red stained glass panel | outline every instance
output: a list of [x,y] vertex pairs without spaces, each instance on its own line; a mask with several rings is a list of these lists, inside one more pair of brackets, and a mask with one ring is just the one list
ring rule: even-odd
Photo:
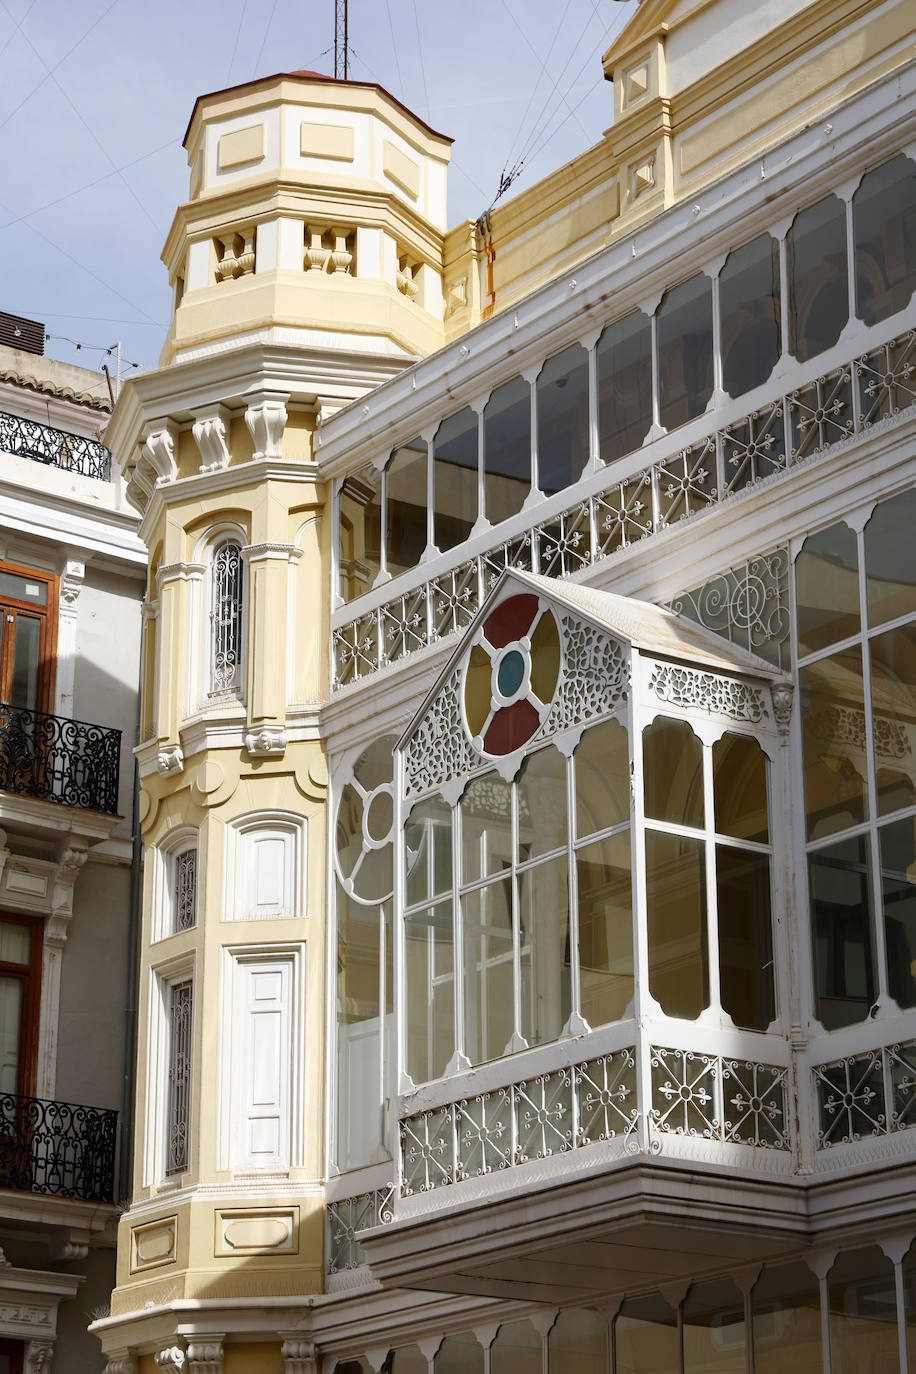
[[484,737],[483,744],[484,749],[488,754],[499,756],[510,754],[520,747],[530,739],[539,727],[540,719],[537,710],[527,701],[519,701],[510,706],[497,711]]
[[538,596],[531,594],[521,594],[509,598],[496,607],[487,619],[484,626],[484,633],[492,648],[499,649],[524,636],[530,628],[538,609]]

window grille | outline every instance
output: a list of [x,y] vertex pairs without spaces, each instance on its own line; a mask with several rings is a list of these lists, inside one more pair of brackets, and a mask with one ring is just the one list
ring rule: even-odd
[[170,985],[169,996],[168,1097],[166,1143],[166,1175],[173,1175],[187,1169],[190,1114],[192,1007],[192,983],[188,980]]
[[174,933],[191,929],[196,923],[197,855],[196,849],[190,849],[175,856],[173,893]]
[[212,663],[210,696],[239,693],[241,682],[242,640],[242,560],[240,544],[229,542],[220,546],[213,556],[211,594]]

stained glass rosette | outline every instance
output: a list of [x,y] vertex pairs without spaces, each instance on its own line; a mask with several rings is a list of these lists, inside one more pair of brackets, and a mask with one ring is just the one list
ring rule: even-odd
[[513,753],[529,741],[544,723],[555,694],[560,673],[561,650],[559,629],[552,611],[534,594],[516,594],[499,603],[486,618],[467,659],[463,685],[464,720],[475,747],[487,756],[500,757]]
[[352,775],[341,790],[337,813],[336,840],[336,859],[338,874],[346,892],[363,905],[375,905],[391,895],[393,884],[393,838],[395,815],[393,760],[394,737],[386,736],[372,744],[360,757],[354,767]]

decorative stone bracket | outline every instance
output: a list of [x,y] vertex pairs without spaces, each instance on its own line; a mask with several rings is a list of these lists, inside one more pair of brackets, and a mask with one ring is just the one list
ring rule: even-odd
[[315,1345],[310,1339],[288,1338],[283,1341],[281,1348],[281,1353],[284,1363],[284,1374],[317,1374],[318,1365]]
[[282,458],[282,441],[288,418],[288,414],[284,399],[277,397],[263,397],[248,406],[245,413],[245,420],[254,443],[255,451],[253,456],[255,460],[278,460]]
[[788,736],[792,712],[794,693],[793,683],[775,683],[771,689],[774,715],[779,733],[785,740]]
[[284,728],[277,726],[261,726],[252,731],[247,732],[245,736],[245,746],[248,753],[255,757],[282,757],[286,751],[288,740],[287,732]]
[[186,1367],[186,1357],[184,1351],[177,1345],[162,1349],[154,1355],[156,1366],[167,1374],[182,1374]]
[[61,854],[52,884],[50,910],[45,929],[45,942],[54,945],[63,945],[67,937],[67,929],[72,915],[75,882],[88,858],[88,844],[84,841],[71,840]]
[[193,436],[199,450],[201,459],[200,468],[201,472],[212,472],[228,467],[230,459],[228,443],[228,432],[225,412],[220,408],[213,413],[201,416],[195,420],[192,429]]
[[165,744],[160,747],[156,759],[156,769],[164,777],[172,776],[183,771],[184,765],[184,757],[182,747],[178,744]]
[[195,1340],[189,1343],[187,1352],[188,1368],[189,1374],[222,1374],[223,1364],[223,1336],[211,1336],[204,1340]]
[[133,1355],[125,1351],[111,1354],[108,1358],[105,1374],[136,1374],[137,1368],[137,1362]]

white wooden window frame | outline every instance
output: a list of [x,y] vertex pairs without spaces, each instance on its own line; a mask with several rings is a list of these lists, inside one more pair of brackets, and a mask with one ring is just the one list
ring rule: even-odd
[[[173,986],[186,982],[191,982],[192,1014],[191,1042],[193,1059],[194,1045],[198,1043],[196,983],[194,955],[190,953],[150,970],[148,1033],[144,1186],[170,1189],[179,1186],[181,1173],[167,1174],[170,1034],[170,997]],[[189,1125],[189,1141],[193,1143],[194,1085],[192,1080],[190,1096]],[[191,1165],[193,1148],[189,1146],[188,1169]]]
[[154,863],[151,943],[157,943],[175,934],[185,933],[177,929],[176,890],[176,859],[194,849],[197,855],[197,872],[195,888],[195,916],[192,928],[197,925],[201,884],[201,851],[199,841],[199,832],[189,827],[184,827],[170,836],[156,849]]
[[[236,921],[301,918],[306,915],[308,823],[305,817],[282,811],[265,811],[247,814],[228,823],[225,832],[225,868],[223,921]],[[257,846],[260,841],[279,842],[283,844],[280,878],[282,893],[280,902],[257,904],[254,900],[256,893]]]

